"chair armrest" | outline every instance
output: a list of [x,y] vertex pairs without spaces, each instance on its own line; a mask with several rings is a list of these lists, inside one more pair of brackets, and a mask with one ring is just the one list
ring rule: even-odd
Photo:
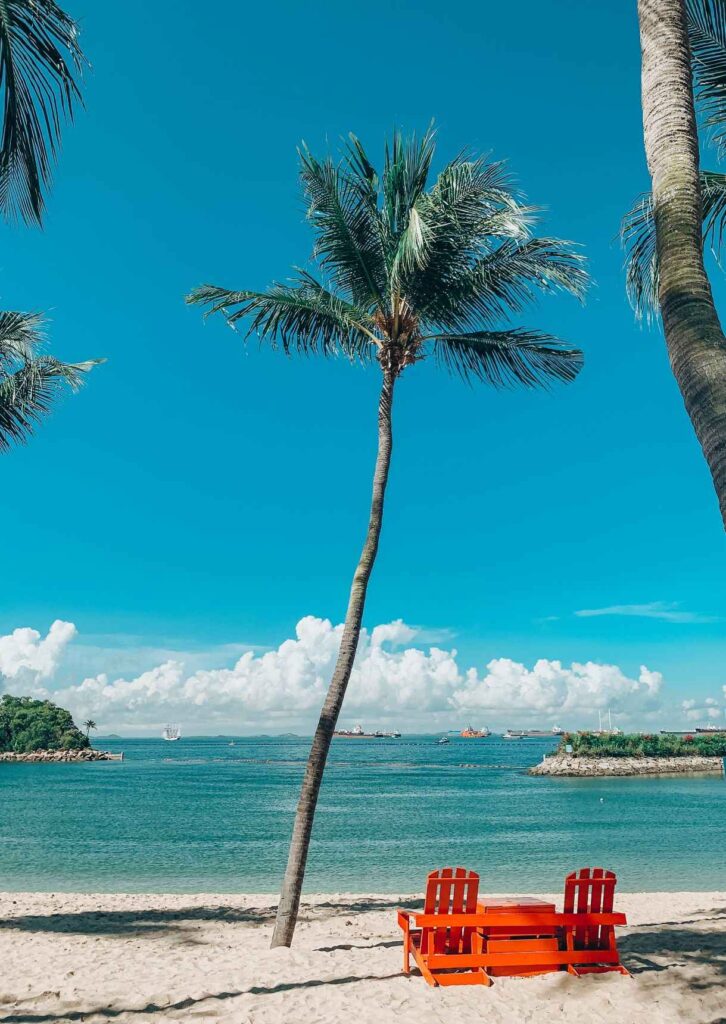
[[412,913],[408,911],[399,908],[397,911],[397,921],[400,928],[406,933],[410,931]]

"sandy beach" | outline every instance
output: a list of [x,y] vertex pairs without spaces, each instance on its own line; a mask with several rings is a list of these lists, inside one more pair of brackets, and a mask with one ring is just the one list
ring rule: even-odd
[[397,905],[418,906],[418,897],[339,894],[306,899],[293,949],[268,950],[275,900],[268,895],[152,895],[0,894],[0,1024],[48,1024],[55,1021],[142,1021],[227,1020],[244,1024],[336,1024],[345,1020],[386,1024],[427,1021],[453,1024],[469,1013],[491,1022],[568,1021],[628,1024],[643,1020],[721,1024],[726,1021],[726,892],[622,894],[616,900],[631,922],[621,933],[620,947],[633,979],[614,974],[577,979],[562,973],[525,979],[498,978],[493,987],[430,989],[416,973],[407,978],[401,974],[401,944],[393,910]]

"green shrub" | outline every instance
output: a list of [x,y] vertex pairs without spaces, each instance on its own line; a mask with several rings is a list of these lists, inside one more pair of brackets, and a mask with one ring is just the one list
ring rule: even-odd
[[77,729],[69,712],[47,700],[43,701],[30,698],[5,695],[0,700],[0,752],[28,753],[39,750],[74,749],[90,747],[90,741],[84,733]]
[[567,733],[562,738],[556,753],[565,753],[565,746],[570,745],[575,756],[639,757],[650,756],[671,757],[686,756],[713,756],[726,757],[726,730],[718,733],[697,733],[685,736],[662,734],[601,734],[589,732]]

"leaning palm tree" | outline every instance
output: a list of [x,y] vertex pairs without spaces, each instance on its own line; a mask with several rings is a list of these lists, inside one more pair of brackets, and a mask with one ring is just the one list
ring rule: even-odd
[[340,163],[316,159],[305,147],[300,151],[301,179],[316,242],[313,255],[318,272],[302,268],[291,282],[273,284],[266,292],[236,291],[210,285],[197,288],[187,299],[222,314],[233,328],[247,318],[247,336],[252,334],[287,353],[342,355],[355,363],[376,363],[382,384],[378,409],[378,446],[367,535],[353,578],[338,657],[313,740],[300,794],[272,944],[290,946],[295,928],[316,804],[330,745],[354,664],[368,584],[378,548],[392,448],[393,393],[402,374],[428,357],[464,379],[484,381],[496,387],[515,385],[530,387],[574,380],[582,365],[581,352],[540,331],[503,325],[541,292],[560,289],[582,296],[587,282],[583,260],[570,243],[530,234],[537,213],[518,197],[502,165],[464,155],[456,158],[429,184],[434,145],[432,130],[419,141],[396,133],[386,151],[380,179],[359,141],[352,135]]
[[97,730],[97,724],[94,719],[89,719],[84,722],[84,726],[86,733],[87,738],[90,738],[90,730]]
[[[81,100],[76,78],[85,63],[75,22],[51,0],[0,0],[0,94],[3,102],[0,142],[0,214],[7,220],[41,224],[44,207],[44,195],[50,183],[52,167],[60,145],[60,131],[63,118],[72,119],[75,103]],[[56,394],[66,385],[77,390],[85,372],[102,360],[68,364],[43,353],[42,317],[33,313],[0,312],[0,452],[8,449],[12,443],[26,440],[39,420],[48,412]]]
[[704,119],[721,156],[726,150],[726,3],[722,0],[638,0],[642,56],[642,86],[645,147],[653,190],[641,196],[624,220],[622,234],[627,253],[627,290],[637,315],[649,317],[660,311],[671,366],[712,476],[726,528],[726,340],[714,303],[703,257],[704,238],[720,249],[726,212],[726,174],[701,170],[693,81]]

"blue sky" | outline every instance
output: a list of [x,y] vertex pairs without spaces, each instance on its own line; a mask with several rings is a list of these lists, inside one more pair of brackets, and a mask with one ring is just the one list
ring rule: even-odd
[[[545,230],[583,243],[595,282],[584,309],[568,297],[547,299],[520,323],[552,331],[584,347],[587,367],[576,384],[550,394],[502,393],[462,385],[424,364],[401,381],[395,418],[396,445],[382,545],[365,616],[369,627],[401,618],[455,649],[464,668],[498,659],[609,662],[634,679],[643,663],[664,676],[671,698],[721,699],[725,676],[724,537],[707,471],[669,371],[660,331],[637,327],[624,295],[619,219],[648,181],[642,147],[636,5],[590,0],[523,0],[515,18],[507,5],[322,2],[251,6],[220,0],[211,19],[186,0],[129,1],[123,9],[68,0],[94,67],[85,85],[87,109],[67,133],[44,231],[2,228],[0,296],[5,308],[50,310],[53,350],[64,358],[108,357],[80,396],[66,400],[29,446],[4,457],[2,633],[29,626],[44,635],[55,618],[74,623],[78,631],[57,674],[60,685],[106,670],[131,676],[174,651],[207,668],[223,667],[246,645],[277,648],[304,615],[341,620],[365,522],[375,441],[376,374],[346,364],[291,360],[242,345],[227,329],[183,305],[184,293],[202,281],[260,289],[308,256],[311,242],[297,188],[295,147],[301,139],[320,152],[352,129],[376,155],[392,125],[421,130],[435,117],[441,164],[465,145],[507,160],[530,201],[546,206]],[[576,612],[620,608],[594,617]]]

